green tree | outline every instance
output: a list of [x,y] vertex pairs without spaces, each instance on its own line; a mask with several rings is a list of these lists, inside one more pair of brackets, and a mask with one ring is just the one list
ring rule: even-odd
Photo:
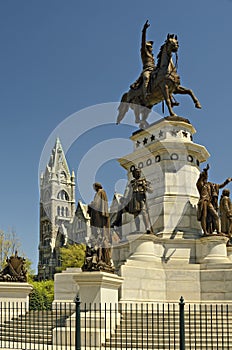
[[64,270],[69,267],[82,267],[84,263],[86,246],[83,244],[67,244],[67,246],[60,248],[60,256],[61,266],[57,268],[57,272]]
[[31,281],[30,283],[33,287],[33,291],[31,293],[29,297],[29,302],[30,310],[48,310],[52,309],[52,303],[54,299],[54,281],[50,280],[46,281],[42,281],[38,282]]

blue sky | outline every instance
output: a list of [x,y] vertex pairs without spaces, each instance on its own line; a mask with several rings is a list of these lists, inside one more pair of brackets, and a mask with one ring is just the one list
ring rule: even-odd
[[[178,34],[180,48],[179,53],[178,70],[182,85],[192,88],[202,104],[202,110],[196,110],[188,97],[176,96],[181,105],[175,110],[179,115],[189,118],[197,131],[194,141],[206,146],[211,155],[209,161],[211,166],[210,180],[221,183],[227,176],[232,176],[231,153],[231,109],[232,93],[231,89],[232,73],[231,63],[232,51],[231,39],[232,33],[232,0],[197,0],[192,2],[184,0],[146,1],[133,0],[112,2],[103,0],[94,1],[54,0],[9,0],[0,2],[0,107],[1,129],[0,145],[1,159],[0,204],[0,228],[6,230],[13,227],[22,242],[23,249],[36,268],[39,230],[38,209],[39,196],[38,183],[38,168],[43,147],[52,132],[69,116],[76,112],[93,105],[119,101],[122,94],[141,72],[140,51],[141,29],[147,18],[152,25],[148,30],[148,40],[154,40],[154,52],[156,56],[168,32]],[[76,170],[81,159],[94,144],[110,138],[120,137],[127,139],[136,128],[132,126],[115,126],[111,124],[105,128],[89,131],[73,144],[67,154],[70,168]],[[125,175],[116,163],[108,162],[98,170],[97,175],[110,197],[115,189],[115,183]],[[134,124],[129,114],[124,121]],[[114,123],[115,116],[109,115],[109,123]],[[154,109],[161,114],[161,104]]]

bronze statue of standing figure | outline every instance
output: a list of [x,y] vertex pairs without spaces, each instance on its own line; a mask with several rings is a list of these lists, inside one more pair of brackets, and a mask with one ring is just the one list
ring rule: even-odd
[[208,182],[208,176],[209,164],[200,174],[196,185],[199,193],[200,197],[198,204],[197,218],[201,223],[202,228],[204,235],[209,235],[216,231],[219,235],[220,231],[219,225],[218,204],[218,200],[219,190],[227,185],[232,179],[230,178],[226,179],[222,184],[217,184]]
[[227,234],[230,239],[229,244],[227,245],[231,245],[232,231],[232,204],[230,198],[230,192],[228,189],[224,189],[222,192],[222,194],[220,200],[220,204],[219,208],[221,223],[221,232]]
[[128,202],[127,208],[128,212],[134,215],[136,230],[140,232],[140,215],[142,215],[143,220],[146,232],[149,233],[152,231],[152,226],[150,220],[147,204],[146,192],[152,193],[151,183],[144,178],[146,177],[141,177],[141,170],[137,168],[133,168],[132,173],[134,179],[131,180],[129,185]]
[[90,217],[91,231],[91,235],[90,240],[86,248],[86,254],[85,263],[82,269],[85,271],[98,271],[100,270],[109,272],[113,272],[114,270],[111,263],[111,254],[110,231],[110,224],[108,208],[108,201],[106,193],[99,182],[93,183],[93,187],[96,193],[92,202],[88,206],[88,213]]
[[[118,110],[117,124],[119,124],[129,109],[130,108],[134,111],[135,117],[135,123],[139,123],[141,128],[149,125],[146,121],[152,107],[162,101],[165,101],[170,115],[172,118],[177,116],[174,112],[172,107],[179,104],[173,101],[172,94],[188,94],[192,99],[196,108],[201,108],[201,105],[191,89],[189,89],[180,85],[180,78],[177,73],[177,69],[172,59],[172,53],[177,53],[179,46],[177,36],[173,34],[168,34],[165,43],[161,46],[160,51],[157,57],[158,59],[156,67],[152,51],[153,41],[146,41],[146,29],[150,26],[147,20],[143,27],[142,34],[141,54],[143,65],[143,71],[140,77],[131,87],[129,91],[123,94]],[[141,114],[142,119],[139,118]]]

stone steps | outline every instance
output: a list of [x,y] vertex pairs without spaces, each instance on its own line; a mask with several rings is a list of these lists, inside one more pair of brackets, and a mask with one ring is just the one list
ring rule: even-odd
[[70,316],[71,312],[43,311],[31,311],[21,316],[15,317],[2,323],[0,319],[0,342],[5,342],[7,341],[12,342],[27,343],[48,344],[52,344],[53,329],[57,327],[61,327],[65,326],[66,319]]
[[[129,312],[129,314],[123,314],[120,325],[117,325],[110,339],[105,340],[104,349],[160,349],[171,349],[169,350],[179,349],[179,312],[169,313],[164,312],[158,316],[154,312],[153,316],[149,314]],[[201,313],[195,310],[191,313],[185,312],[185,343],[186,349],[207,350],[212,343],[214,349],[222,350],[231,348],[232,338],[229,333],[232,328],[232,314],[231,309],[229,313],[209,312],[205,315],[203,309]]]

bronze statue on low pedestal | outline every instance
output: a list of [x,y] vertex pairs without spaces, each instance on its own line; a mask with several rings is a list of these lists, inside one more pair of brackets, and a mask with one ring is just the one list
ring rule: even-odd
[[15,255],[13,255],[9,258],[7,257],[6,261],[7,265],[5,267],[0,273],[0,282],[27,282],[27,272],[25,268],[25,258],[19,257],[16,250]]
[[230,192],[228,189],[224,189],[221,196],[220,201],[219,212],[220,210],[221,228],[221,232],[224,233],[229,236],[230,240],[227,245],[231,245],[232,231],[232,204],[230,198]]
[[[180,85],[180,78],[177,72],[177,64],[174,64],[172,58],[172,53],[177,53],[179,46],[177,36],[173,34],[168,34],[165,43],[161,46],[160,51],[157,57],[158,58],[157,67],[155,64],[152,49],[153,41],[146,41],[146,31],[149,26],[148,20],[145,22],[142,32],[142,42],[141,53],[143,65],[143,72],[137,81],[133,84],[131,86],[130,90],[123,95],[118,110],[117,124],[119,124],[129,109],[129,108],[133,109],[135,116],[135,123],[139,123],[141,128],[149,125],[146,121],[152,107],[162,101],[165,101],[171,117],[177,117],[172,108],[175,105],[179,104],[173,100],[172,94],[188,94],[192,99],[196,108],[201,108],[200,102],[198,100],[191,89],[186,88]],[[142,119],[139,118],[141,114]]]
[[114,272],[114,269],[111,263],[111,253],[110,230],[110,224],[108,208],[108,201],[106,193],[103,188],[101,184],[96,182],[93,186],[96,192],[94,199],[88,206],[88,213],[90,216],[91,232],[91,236],[86,249],[86,255],[85,262],[83,267],[83,271],[99,271]]
[[221,184],[217,184],[208,182],[208,176],[209,164],[207,167],[201,172],[196,185],[199,192],[200,198],[198,204],[197,218],[201,223],[202,228],[205,235],[211,235],[215,230],[218,234],[220,233],[219,226],[218,204],[218,200],[219,190],[227,185],[232,179],[230,177]]
[[132,174],[134,178],[130,181],[129,188],[128,199],[128,203],[126,207],[128,212],[134,215],[136,229],[139,233],[140,229],[140,215],[142,215],[143,220],[146,232],[149,234],[152,230],[152,224],[151,224],[148,210],[147,203],[146,193],[153,193],[150,182],[145,179],[145,177],[141,177],[141,170],[137,168],[132,169]]

